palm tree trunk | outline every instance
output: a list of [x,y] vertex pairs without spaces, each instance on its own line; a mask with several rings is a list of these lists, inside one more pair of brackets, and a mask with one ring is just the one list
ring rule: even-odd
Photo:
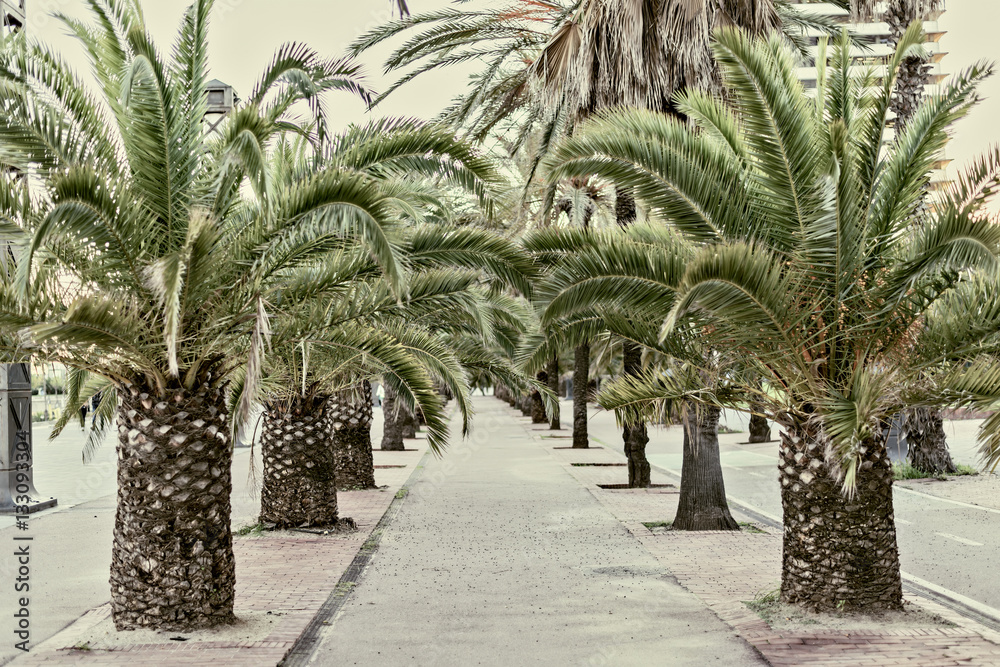
[[112,617],[118,631],[148,627],[172,632],[234,623],[235,563],[231,535],[232,452],[223,390],[206,382],[198,390],[172,389],[169,396],[157,396],[155,390],[138,384],[121,388],[122,404],[118,414],[118,496],[110,576]]
[[904,413],[902,428],[909,446],[908,457],[913,468],[929,473],[954,473],[958,470],[953,462],[948,449],[940,411],[926,408],[915,408]]
[[[651,482],[650,478],[651,472],[650,465],[645,455],[645,449],[649,439],[645,422],[624,426],[623,433],[624,451],[627,458],[628,468],[628,482],[630,488],[648,488]],[[624,370],[625,375],[638,376],[641,372],[641,361],[642,351],[639,345],[625,340],[623,344]]]
[[560,390],[560,373],[558,356],[554,355],[548,365],[547,371],[548,387],[556,397],[554,408],[549,420],[550,426],[550,430],[561,430],[561,414],[559,402]]
[[690,402],[684,409],[684,436],[682,473],[678,509],[672,525],[675,530],[701,531],[706,530],[739,530],[739,526],[732,516],[727,503],[721,464],[718,436],[720,409],[716,406],[699,406]]
[[532,415],[533,402],[531,394],[521,397],[519,406],[523,416],[527,417],[531,417]]
[[[891,109],[896,115],[896,126],[897,132],[905,127],[918,109],[923,99],[930,69],[929,61],[918,56],[912,55],[903,59],[898,74],[891,102]],[[890,0],[884,18],[889,27],[892,44],[894,48],[911,23],[920,17],[916,15],[912,0]]]
[[[913,466],[926,472],[957,472],[948,450],[940,411],[936,409],[918,408],[904,415],[904,429],[908,432],[907,439],[910,446],[909,458]],[[903,130],[918,109],[925,95],[925,87],[929,81],[930,66],[927,60],[916,56],[909,56],[901,62],[891,103],[891,109],[896,115],[896,132]],[[893,46],[897,44],[910,23],[919,18],[910,0],[890,0],[884,18],[890,29]],[[927,208],[925,202],[921,208]]]
[[335,450],[330,438],[327,409],[328,396],[320,396],[308,401],[298,396],[287,404],[268,406],[265,412],[261,440],[263,462],[260,522],[274,524],[276,528],[336,526],[339,521],[335,475]]
[[[542,397],[540,391],[533,391],[530,398],[530,413],[533,424],[543,424],[548,422]],[[543,384],[548,384],[548,375],[544,370],[537,374],[536,379]]]
[[781,483],[784,527],[781,597],[783,601],[822,611],[846,610],[864,612],[902,609],[902,595],[900,569],[893,512],[892,471],[884,442],[872,442],[863,451],[858,467],[856,495],[845,498],[839,474],[827,463],[825,438],[814,426],[802,424],[781,433],[779,473]]
[[[628,460],[629,488],[647,488],[650,484],[650,466],[645,456],[645,448],[648,441],[647,429],[644,421],[631,425],[626,425],[623,430],[624,451]],[[632,224],[637,219],[637,210],[635,200],[630,192],[619,187],[616,191],[616,222],[620,227],[625,228]],[[641,348],[638,344],[625,340],[623,344],[623,371],[625,375],[640,376],[642,371],[641,356]]]
[[749,432],[749,443],[762,443],[771,441],[771,427],[766,418],[757,414],[752,414],[750,418],[748,426]]
[[417,437],[418,421],[413,411],[403,405],[398,405],[398,412],[401,425],[400,427],[403,439],[414,439]]
[[589,382],[590,348],[589,343],[584,343],[576,347],[574,357],[573,384],[573,448],[589,448],[588,419],[588,388]]
[[366,489],[375,487],[372,447],[370,435],[373,409],[371,384],[366,380],[357,386],[340,392],[331,399],[331,411],[330,420],[336,457],[336,482],[338,490]]
[[403,440],[401,415],[398,409],[398,401],[396,392],[393,388],[386,384],[384,388],[383,413],[384,421],[383,435],[380,446],[383,451],[402,451],[406,448]]

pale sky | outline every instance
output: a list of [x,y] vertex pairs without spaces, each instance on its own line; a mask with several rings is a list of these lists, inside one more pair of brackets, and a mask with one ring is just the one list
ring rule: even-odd
[[[338,56],[355,37],[390,18],[389,0],[217,0],[211,32],[212,76],[233,85],[238,92],[247,92],[278,46],[287,41],[305,42],[328,56]],[[948,33],[941,42],[948,55],[942,63],[946,72],[956,72],[983,58],[1000,63],[1000,41],[996,36],[996,26],[1000,24],[1000,4],[994,0],[948,0],[946,12],[939,22]],[[987,99],[959,124],[954,138],[946,153],[955,160],[951,173],[991,145],[1000,142],[1000,73],[983,86],[980,93]],[[465,85],[467,70],[428,76],[394,94],[375,113],[380,116],[402,115],[431,118]],[[47,16],[57,11],[80,17],[86,13],[84,0],[29,0],[29,29],[41,39],[55,45],[83,69],[85,63],[77,46],[66,35],[61,23]],[[163,52],[169,50],[183,9],[189,4],[189,0],[143,0],[147,21]],[[346,96],[331,98],[328,103],[334,127],[365,118],[363,104]],[[380,77],[381,52],[365,59],[368,64],[369,84],[376,89],[384,88],[387,80]],[[409,0],[411,10],[416,13],[448,6],[449,0]]]

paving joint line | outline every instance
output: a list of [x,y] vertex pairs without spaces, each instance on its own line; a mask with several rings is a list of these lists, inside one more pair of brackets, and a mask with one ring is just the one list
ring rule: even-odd
[[432,451],[428,448],[401,487],[375,527],[362,545],[328,597],[283,659],[278,663],[279,667],[301,667],[307,664],[319,642],[319,635],[324,627],[328,627],[350,597],[377,549],[384,531],[394,519],[408,495],[410,487],[414,481],[418,471],[423,471],[425,463]]

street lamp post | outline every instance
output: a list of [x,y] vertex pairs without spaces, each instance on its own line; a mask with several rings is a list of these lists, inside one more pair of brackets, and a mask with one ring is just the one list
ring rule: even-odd
[[[30,370],[30,360],[26,360],[0,365],[0,514],[21,514],[34,512],[57,505],[56,499],[51,497],[43,499],[33,486],[32,405]],[[0,0],[0,15],[2,19],[4,39],[24,29],[26,19],[25,0]],[[14,257],[9,245],[4,245],[0,250],[0,268],[10,276],[14,269]],[[26,175],[12,166],[1,166],[3,177],[24,180]]]
[[208,133],[215,132],[234,107],[236,102],[236,97],[233,87],[216,79],[214,79],[206,84],[207,109],[204,115]]

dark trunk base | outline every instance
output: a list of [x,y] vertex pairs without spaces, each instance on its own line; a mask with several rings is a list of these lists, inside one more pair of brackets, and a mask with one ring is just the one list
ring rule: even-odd
[[384,428],[380,448],[386,451],[401,451],[405,449],[397,396],[395,390],[385,384],[383,406]]
[[948,449],[946,435],[943,428],[943,421],[940,411],[926,408],[916,408],[909,411],[904,415],[903,426],[909,448],[908,457],[912,466],[927,473],[956,473],[957,469],[951,457]]
[[587,403],[588,395],[590,355],[590,344],[582,344],[574,350],[573,391],[573,448],[589,448],[588,422],[588,407]]
[[[627,458],[629,481],[629,488],[648,488],[651,482],[651,469],[645,454],[645,449],[649,439],[645,422],[640,422],[635,424],[624,426],[623,433],[624,451]],[[626,375],[637,376],[641,373],[641,348],[637,344],[626,341],[623,344],[623,370]]]
[[[530,414],[533,424],[544,424],[549,422],[546,414],[543,400],[540,392],[533,391],[530,398],[531,404],[531,409]],[[543,384],[547,384],[548,380],[548,375],[544,370],[537,374],[536,379]]]
[[719,530],[739,530],[739,526],[731,514],[727,503],[718,442],[718,427],[720,408],[713,406],[699,406],[691,404],[685,408],[684,422],[683,465],[678,509],[672,525],[674,530],[700,531]]
[[902,590],[893,511],[892,468],[883,442],[870,442],[859,463],[855,497],[844,496],[839,476],[825,462],[826,443],[822,435],[803,428],[782,433],[779,462],[784,522],[783,557],[781,596],[783,601],[819,611],[839,611],[875,612],[902,609]]
[[546,370],[547,380],[547,386],[556,398],[553,412],[549,417],[550,430],[561,430],[561,414],[559,402],[560,390],[560,374],[558,357],[554,356],[550,361]]
[[338,490],[366,489],[375,487],[373,454],[370,434],[372,417],[371,385],[366,381],[357,387],[341,392],[331,400],[331,422],[336,459],[336,482]]
[[276,528],[335,526],[339,520],[335,476],[335,454],[326,413],[327,397],[320,397],[307,403],[299,398],[286,405],[269,406],[265,413],[261,439],[263,462],[263,476],[260,521]]
[[227,409],[223,390],[206,383],[193,393],[178,387],[159,397],[137,385],[119,388],[122,403],[118,418],[118,497],[110,577],[112,618],[118,631],[146,627],[170,631],[184,631],[234,623],[235,564],[231,535],[232,450],[227,423]]
[[766,418],[755,414],[750,417],[748,428],[749,430],[749,443],[762,443],[771,441],[771,428]]

